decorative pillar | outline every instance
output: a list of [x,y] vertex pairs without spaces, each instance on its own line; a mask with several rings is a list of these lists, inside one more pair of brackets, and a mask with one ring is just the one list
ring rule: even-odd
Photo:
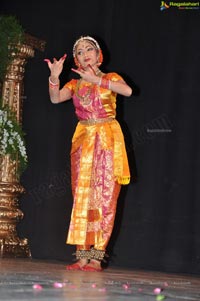
[[[18,198],[25,191],[20,182],[18,174],[18,160],[11,160],[10,155],[0,156],[0,257],[31,257],[31,256],[27,238],[22,239],[18,237],[16,228],[17,224],[23,217],[23,212],[19,209]],[[6,75],[1,87],[2,91],[2,95],[3,105],[8,105],[16,115],[17,120],[21,125],[22,121],[23,97],[23,81],[26,63],[29,58],[34,57],[34,48],[35,48],[44,52],[45,42],[27,34],[25,36],[25,42],[14,47],[18,49],[11,52],[12,60],[7,69]]]

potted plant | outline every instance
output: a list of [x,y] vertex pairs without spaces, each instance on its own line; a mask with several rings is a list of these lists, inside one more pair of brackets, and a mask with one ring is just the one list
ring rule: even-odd
[[[21,126],[17,120],[15,114],[9,106],[3,104],[3,99],[0,99],[0,157],[9,155],[12,160],[18,161],[18,165],[17,172],[19,176],[26,166],[27,162],[27,158],[24,138],[24,134],[22,130]],[[2,85],[9,65],[12,61],[13,58],[12,55],[14,52],[16,54],[19,50],[18,45],[23,43],[24,39],[24,31],[21,25],[15,16],[9,15],[0,15],[0,77],[0,81]]]

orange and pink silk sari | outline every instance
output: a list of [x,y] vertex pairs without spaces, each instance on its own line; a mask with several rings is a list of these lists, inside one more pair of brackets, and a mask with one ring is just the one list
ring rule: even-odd
[[[67,240],[67,243],[79,246],[83,249],[89,249],[91,245],[98,250],[105,250],[111,235],[114,223],[117,201],[119,195],[121,184],[128,184],[130,181],[130,175],[128,161],[124,141],[124,137],[119,124],[115,118],[116,114],[116,93],[111,91],[89,83],[81,83],[77,94],[77,88],[78,80],[73,79],[64,86],[71,90],[75,111],[79,121],[72,139],[71,158],[71,168],[72,190],[74,200]],[[113,81],[123,80],[117,73],[107,73],[105,77]],[[84,120],[97,120],[105,118],[105,122],[85,122],[81,122]],[[84,95],[89,95],[90,99],[85,105],[82,100]]]

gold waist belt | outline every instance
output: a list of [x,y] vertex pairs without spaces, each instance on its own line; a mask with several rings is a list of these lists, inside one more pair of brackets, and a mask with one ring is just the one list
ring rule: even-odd
[[113,117],[109,117],[107,118],[103,118],[95,119],[91,118],[93,119],[81,120],[80,121],[79,120],[80,124],[87,125],[94,125],[96,124],[110,122],[114,120],[114,119]]

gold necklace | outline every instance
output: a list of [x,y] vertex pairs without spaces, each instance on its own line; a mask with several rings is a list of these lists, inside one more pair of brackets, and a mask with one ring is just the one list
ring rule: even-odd
[[82,105],[90,105],[92,100],[90,97],[92,90],[94,85],[92,84],[89,86],[87,92],[86,91],[85,95],[80,95],[79,91],[81,82],[81,79],[79,79],[76,85],[75,92],[76,96],[79,98]]

